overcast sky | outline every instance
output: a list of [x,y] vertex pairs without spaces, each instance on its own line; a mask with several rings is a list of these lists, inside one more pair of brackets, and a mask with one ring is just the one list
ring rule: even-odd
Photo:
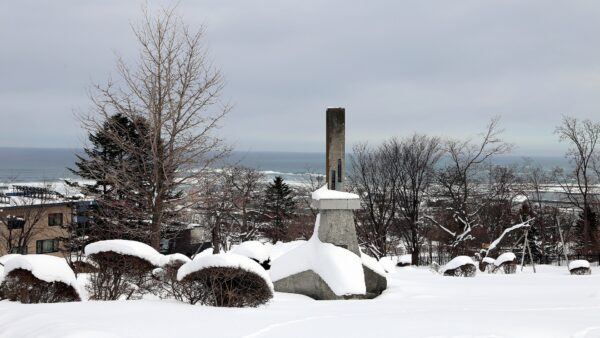
[[[480,131],[492,116],[501,115],[506,139],[517,146],[516,155],[559,155],[564,149],[552,132],[564,114],[600,120],[600,1],[499,0],[495,1],[397,1],[264,1],[182,0],[178,8],[185,21],[194,27],[204,24],[211,57],[223,72],[227,82],[222,98],[235,106],[219,133],[240,150],[323,151],[326,106],[346,107],[346,134],[350,145],[360,141],[376,142],[391,136],[404,136],[416,132],[451,137],[467,137]],[[86,92],[92,82],[104,82],[114,70],[115,52],[133,61],[137,49],[129,25],[140,18],[141,1],[101,0],[0,1],[0,146],[39,147],[81,147],[85,138],[73,114],[90,108]],[[150,8],[170,2],[149,2]]]

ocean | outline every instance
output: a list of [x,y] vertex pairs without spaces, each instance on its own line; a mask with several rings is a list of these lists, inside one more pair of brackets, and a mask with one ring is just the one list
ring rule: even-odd
[[[77,155],[82,155],[83,151],[79,149],[53,148],[0,148],[0,183],[35,182],[53,182],[60,181],[66,178],[73,179],[78,177],[67,169],[74,168]],[[312,152],[281,152],[251,151],[245,152],[235,151],[221,164],[238,164],[256,168],[264,172],[268,179],[277,176],[281,176],[287,181],[293,183],[303,182],[307,173],[324,174],[325,154]],[[531,156],[530,160],[546,169],[550,169],[556,166],[567,167],[569,163],[562,157],[549,157]],[[509,165],[519,165],[524,163],[524,158],[519,156],[501,156],[494,160],[494,164]],[[352,165],[349,159],[346,164]]]

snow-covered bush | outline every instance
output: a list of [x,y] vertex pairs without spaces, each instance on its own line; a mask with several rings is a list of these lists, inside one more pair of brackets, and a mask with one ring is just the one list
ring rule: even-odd
[[48,303],[81,301],[76,280],[74,273],[64,259],[47,255],[20,255],[5,262],[4,269],[4,279],[0,287],[0,293],[3,299],[25,303]]
[[484,271],[491,272],[493,269],[495,259],[494,259],[490,257],[484,257],[479,263],[479,270],[482,272],[486,272]]
[[570,262],[568,267],[571,274],[572,275],[589,275],[591,274],[591,270],[589,261],[585,260],[575,260],[571,262]]
[[199,303],[205,305],[227,307],[255,307],[265,303],[273,297],[273,286],[267,273],[258,263],[246,257],[232,253],[219,254],[201,257],[183,265],[178,272],[177,278],[182,285],[183,295],[186,301],[192,304]]
[[412,263],[412,255],[410,254],[406,254],[398,257],[397,267],[403,267],[410,266]]
[[257,262],[266,270],[270,270],[270,262],[269,251],[267,247],[262,243],[258,241],[247,241],[233,246],[230,252],[244,256],[249,258]]
[[139,298],[146,293],[153,292],[156,287],[156,280],[152,274],[153,269],[163,266],[166,261],[165,257],[149,246],[143,243],[129,240],[105,240],[89,244],[85,248],[85,254],[97,267],[97,271],[90,274],[89,282],[87,286],[91,299],[100,300],[116,300],[120,298],[131,299]]
[[469,277],[474,277],[477,269],[474,262],[470,257],[466,256],[457,256],[449,262],[443,267],[441,271],[444,276]]
[[165,256],[165,263],[163,267],[153,270],[153,275],[157,280],[156,292],[159,297],[164,298],[173,298],[180,301],[184,301],[184,287],[177,279],[177,273],[179,268],[192,260],[190,258],[182,254],[177,253]]
[[515,254],[511,252],[507,252],[500,255],[494,262],[494,267],[493,271],[494,273],[502,271],[506,274],[512,274],[516,273],[517,258]]

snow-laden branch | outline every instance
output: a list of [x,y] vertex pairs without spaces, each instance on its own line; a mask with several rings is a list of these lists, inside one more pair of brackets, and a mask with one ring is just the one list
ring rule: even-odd
[[513,231],[521,228],[528,227],[531,225],[529,223],[535,218],[533,218],[526,221],[512,226],[504,230],[502,234],[496,239],[491,243],[486,252],[486,255],[497,246],[504,237],[504,236]]

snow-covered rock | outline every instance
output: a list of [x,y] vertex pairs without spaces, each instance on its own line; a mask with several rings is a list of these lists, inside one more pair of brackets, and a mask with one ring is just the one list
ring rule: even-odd
[[255,260],[261,263],[269,260],[269,251],[267,247],[262,243],[258,241],[246,241],[232,247],[230,252],[244,256]]
[[71,286],[77,291],[79,290],[75,275],[65,260],[65,259],[53,256],[40,254],[36,255],[19,255],[8,260],[4,267],[4,276],[8,275],[12,270],[23,269],[29,271],[38,279],[49,283],[56,282],[61,282]]
[[124,255],[134,256],[145,260],[156,266],[161,266],[167,263],[167,259],[152,247],[144,243],[130,240],[115,239],[113,240],[105,240],[92,243],[87,245],[84,251],[87,256],[103,252],[112,252]]
[[320,276],[335,295],[339,296],[348,295],[366,295],[366,289],[364,273],[361,258],[349,250],[336,246],[330,243],[324,243],[319,240],[318,235],[318,227],[321,215],[317,215],[314,233],[310,240],[302,244],[273,261],[271,266],[270,273],[271,279],[275,282],[290,276],[306,271],[312,271]]
[[376,259],[366,254],[361,252],[361,260],[363,265],[370,269],[374,272],[380,275],[385,277],[386,275],[386,271],[381,263]]
[[273,291],[273,285],[269,276],[269,275],[258,263],[251,259],[241,255],[233,253],[220,253],[222,254],[210,255],[206,255],[195,259],[185,264],[178,269],[177,278],[180,281],[188,275],[203,269],[211,267],[221,267],[238,268],[256,274],[265,280],[271,291]]
[[516,262],[516,258],[517,259],[515,254],[511,252],[507,252],[502,254],[494,261],[494,263],[493,264],[498,267],[507,262]]

